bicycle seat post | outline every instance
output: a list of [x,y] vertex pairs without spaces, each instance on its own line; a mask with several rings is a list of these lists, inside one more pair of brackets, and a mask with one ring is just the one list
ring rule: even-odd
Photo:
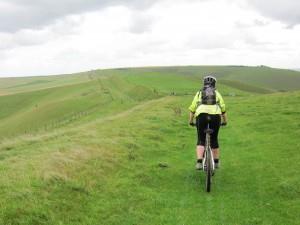
[[214,130],[210,129],[209,124],[208,122],[207,130],[206,128],[204,131],[205,133],[212,134],[214,132],[212,131]]

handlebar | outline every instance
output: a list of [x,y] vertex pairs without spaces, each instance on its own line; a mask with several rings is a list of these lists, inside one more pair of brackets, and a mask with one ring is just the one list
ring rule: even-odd
[[[227,122],[223,122],[219,125],[223,126],[223,127],[227,125]],[[191,123],[189,123],[189,125],[195,127],[197,125],[193,122]]]

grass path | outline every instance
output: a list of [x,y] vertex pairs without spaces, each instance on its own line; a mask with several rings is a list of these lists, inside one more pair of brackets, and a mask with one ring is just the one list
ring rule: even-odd
[[111,115],[98,118],[93,121],[77,125],[72,127],[72,125],[68,127],[65,129],[62,127],[52,130],[54,131],[49,131],[37,134],[19,135],[18,137],[14,138],[8,138],[0,143],[0,149],[11,148],[8,146],[10,146],[19,142],[23,143],[25,140],[25,142],[40,141],[51,138],[60,136],[70,132],[75,133],[79,130],[88,130],[90,129],[86,129],[92,125],[96,124],[97,126],[103,123],[109,122],[114,120],[123,118],[131,114],[134,114],[136,111],[143,110],[145,107],[154,105],[162,102],[167,101],[168,98],[173,98],[169,96],[166,97],[162,97],[158,99],[148,100],[134,106],[128,109],[121,112],[117,112],[116,114]]

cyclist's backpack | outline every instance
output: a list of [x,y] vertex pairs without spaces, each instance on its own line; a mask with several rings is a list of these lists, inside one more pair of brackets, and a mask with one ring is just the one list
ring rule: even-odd
[[215,105],[216,103],[216,91],[214,87],[208,86],[204,86],[202,90],[201,91],[201,104],[208,105]]

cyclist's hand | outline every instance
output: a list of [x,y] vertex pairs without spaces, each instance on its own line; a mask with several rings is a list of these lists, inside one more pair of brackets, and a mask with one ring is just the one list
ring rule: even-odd
[[221,126],[226,126],[227,124],[227,122],[223,122],[222,121]]
[[189,125],[191,126],[195,126],[197,125],[193,122],[190,122]]

